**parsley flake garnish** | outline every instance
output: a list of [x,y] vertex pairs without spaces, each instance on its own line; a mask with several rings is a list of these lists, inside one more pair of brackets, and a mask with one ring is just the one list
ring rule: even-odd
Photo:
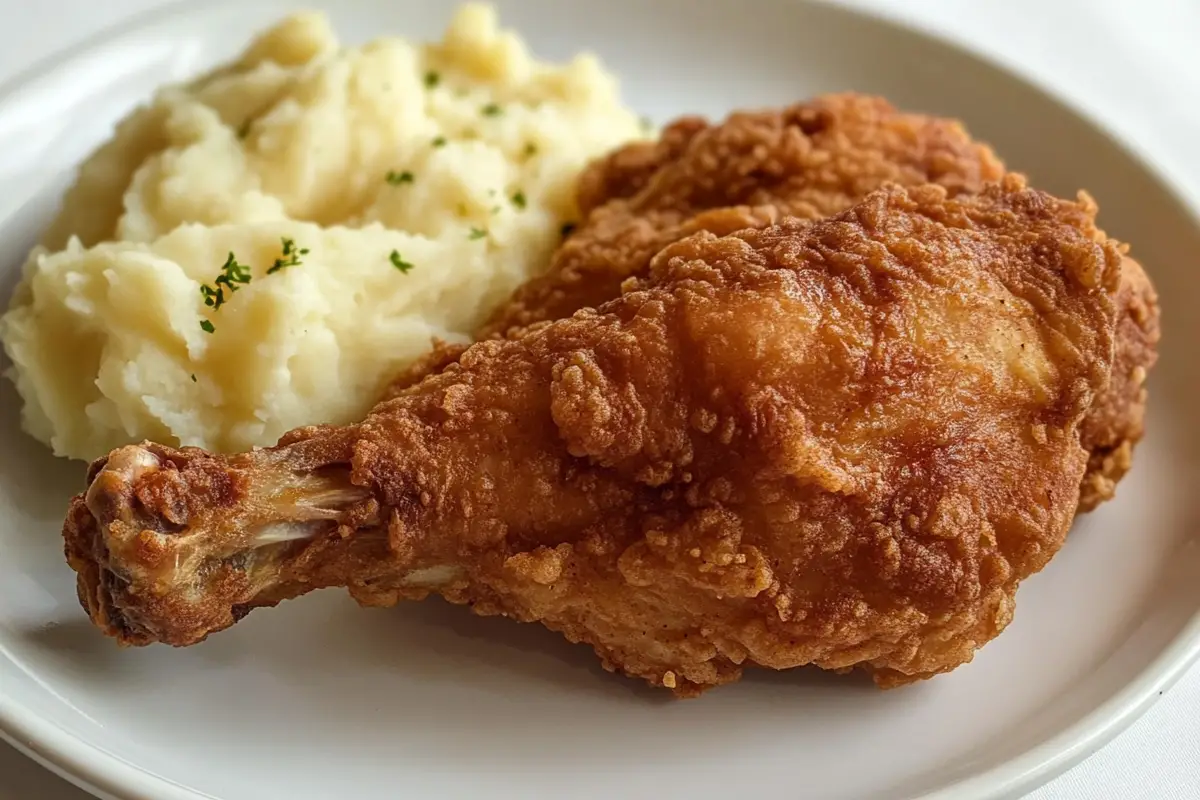
[[282,238],[282,253],[281,257],[276,259],[271,267],[265,272],[269,275],[291,266],[296,266],[301,264],[300,256],[307,255],[310,251],[306,248],[297,248],[294,241],[289,238]]
[[399,252],[395,249],[390,253],[389,260],[393,266],[402,273],[406,274],[413,269],[415,265],[413,263],[405,261]]
[[200,289],[205,305],[217,311],[239,289],[240,285],[249,283],[251,279],[250,267],[238,262],[233,252],[229,252],[227,259],[221,268],[221,274],[215,278],[212,285],[206,284],[202,285]]
[[438,72],[432,70],[425,72],[424,81],[425,87],[431,89],[436,87],[440,83],[441,77]]
[[210,334],[215,333],[215,328],[212,322],[206,319],[200,321],[200,326],[202,330]]
[[472,227],[468,235],[469,240],[479,240],[489,235],[486,229]]
[[395,171],[389,171],[385,178],[387,183],[394,186],[406,183],[412,183],[414,179],[414,174],[410,171],[397,172]]
[[195,374],[191,374],[190,377],[192,382],[195,383],[197,382],[197,378]]
[[237,137],[240,141],[246,139],[249,134],[253,122],[254,122],[253,118],[247,118],[242,124],[237,131]]
[[443,136],[438,136],[433,139],[431,143],[433,148],[439,148],[444,147],[447,143],[447,139]]
[[519,190],[513,194],[511,198],[513,205],[520,210],[524,210],[527,205],[527,199],[523,191]]
[[502,108],[497,104],[493,102],[486,105],[481,109],[482,115],[488,117],[495,117],[502,114]]

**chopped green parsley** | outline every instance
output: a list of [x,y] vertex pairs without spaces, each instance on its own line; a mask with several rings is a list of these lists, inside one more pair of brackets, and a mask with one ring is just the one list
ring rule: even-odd
[[217,310],[229,300],[232,295],[244,284],[248,284],[251,280],[250,267],[238,262],[233,252],[229,252],[227,259],[221,268],[221,273],[211,284],[203,284],[200,289],[205,305]]
[[441,77],[438,72],[432,70],[425,72],[424,81],[425,87],[431,89],[436,87],[440,83]]
[[487,236],[489,232],[485,229],[472,227],[468,235],[469,240],[478,240]]
[[523,191],[518,190],[512,195],[511,199],[514,206],[523,211],[527,206],[527,199]]
[[431,143],[432,147],[437,148],[444,147],[447,143],[447,139],[443,136],[438,136],[433,139]]
[[414,179],[414,174],[410,171],[397,172],[395,171],[389,171],[385,178],[387,183],[394,186],[406,183],[412,183]]
[[495,117],[503,114],[502,109],[497,103],[489,103],[482,108],[481,111],[482,115],[488,117]]
[[393,266],[402,273],[406,274],[413,269],[415,265],[413,263],[405,261],[404,259],[398,251],[394,249],[390,254],[389,259]]
[[281,257],[276,259],[271,267],[266,270],[267,274],[269,275],[282,270],[287,267],[301,265],[300,256],[307,255],[310,251],[306,248],[297,248],[294,241],[289,238],[282,238],[282,253]]
[[[242,285],[250,284],[252,277],[250,265],[240,263],[233,252],[229,252],[219,274],[212,283],[201,285],[200,292],[205,305],[215,312],[230,300],[232,296]],[[300,257],[309,253],[308,248],[299,248],[291,238],[281,238],[282,254],[266,272],[269,275],[288,267],[302,264]],[[200,324],[201,329],[210,334],[215,333],[215,325],[210,319],[201,319]],[[197,379],[192,374],[192,381]]]

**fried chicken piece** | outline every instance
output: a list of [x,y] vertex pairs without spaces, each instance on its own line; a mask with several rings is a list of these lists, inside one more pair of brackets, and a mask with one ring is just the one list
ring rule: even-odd
[[584,219],[595,209],[613,200],[633,197],[643,189],[660,169],[685,157],[693,139],[713,127],[702,117],[686,116],[675,120],[662,131],[658,140],[653,142],[639,141],[620,147],[608,155],[597,159],[585,169],[579,180],[576,192],[577,202]]
[[1097,398],[1082,428],[1082,444],[1089,452],[1089,465],[1081,487],[1079,510],[1086,513],[1115,496],[1117,484],[1131,468],[1134,448],[1144,435],[1148,396],[1145,384],[1149,371],[1157,361],[1157,348],[1161,333],[1158,296],[1150,280],[1139,263],[1127,256],[1123,262],[1117,298],[1118,322],[1116,337],[1116,354],[1109,385]]
[[[1003,165],[987,146],[973,141],[957,121],[899,112],[883,98],[847,94],[824,96],[779,110],[736,113],[715,127],[695,118],[685,118],[667,127],[658,143],[633,143],[596,163],[581,178],[578,196],[586,221],[561,246],[548,273],[524,285],[481,331],[479,339],[540,321],[568,316],[580,308],[595,307],[619,295],[621,283],[630,276],[643,275],[652,256],[667,245],[701,229],[723,234],[752,225],[762,227],[784,216],[819,219],[844,210],[887,182],[910,186],[934,182],[953,192],[975,192],[1004,174]],[[732,209],[716,216],[704,213],[720,209]]]
[[[577,195],[586,220],[557,252],[548,273],[525,284],[478,334],[477,338],[499,337],[536,322],[568,316],[581,308],[594,307],[619,295],[623,280],[647,274],[652,256],[670,243],[705,229],[721,236],[743,228],[771,225],[784,214],[814,220],[842,210],[888,181],[910,186],[931,182],[945,186],[950,193],[976,192],[1005,173],[1004,165],[987,146],[973,141],[958,121],[899,112],[883,98],[846,94],[824,96],[780,110],[734,114],[719,126],[688,116],[666,127],[659,141],[633,143],[596,162],[582,175]],[[1133,449],[1144,433],[1145,377],[1157,358],[1159,316],[1156,292],[1140,266],[1129,258],[1123,271],[1120,305],[1124,320],[1118,330],[1118,356],[1110,390],[1100,396],[1085,425],[1084,442],[1092,456],[1081,486],[1080,511],[1089,511],[1114,495],[1116,484],[1131,466]],[[394,380],[385,396],[392,397],[456,360],[466,346],[439,342],[431,355]]]
[[885,688],[929,677],[961,665],[1009,623],[1019,582],[1045,565],[1065,540],[1087,461],[1079,426],[1112,369],[1120,251],[1093,226],[1093,206],[1053,199],[1011,176],[979,195],[949,199],[943,187],[887,187],[841,215],[812,225],[793,220],[724,237],[702,234],[674,243],[655,258],[649,276],[601,307],[472,346],[458,362],[376,409],[359,425],[298,430],[273,448],[227,457],[151,444],[123,448],[92,466],[89,489],[74,501],[63,533],[82,601],[97,625],[127,644],[194,644],[252,610],[324,586],[346,586],[362,604],[384,606],[436,592],[479,613],[539,622],[595,649],[605,666],[688,695],[738,679],[744,666],[864,668]]
[[[634,142],[593,163],[581,176],[576,196],[585,221],[566,239],[545,275],[527,282],[477,333],[476,339],[497,338],[534,323],[561,318],[617,297],[626,278],[646,275],[652,257],[667,245],[703,230],[720,235],[776,223],[783,215],[813,220],[844,210],[887,182],[910,186],[939,182],[951,192],[976,191],[1005,174],[1002,164],[987,146],[973,141],[957,121],[899,112],[884,98],[847,93],[823,96],[779,110],[736,113],[717,126],[697,117],[684,117],[667,126],[657,142]],[[468,346],[437,341],[433,352],[395,378],[384,397],[392,397],[456,360]]]

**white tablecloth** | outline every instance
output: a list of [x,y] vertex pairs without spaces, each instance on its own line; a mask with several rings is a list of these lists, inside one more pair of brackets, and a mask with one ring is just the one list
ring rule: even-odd
[[[1200,192],[1200,57],[1195,40],[1200,34],[1200,3],[1193,0],[842,0],[853,5],[877,8],[947,33],[993,55],[1063,95],[1125,137],[1143,145],[1157,161]],[[1200,666],[1196,667],[1125,734],[1073,770],[1030,796],[1027,800],[1193,800],[1200,797]],[[165,0],[0,0],[4,41],[0,49],[0,82],[9,78],[29,64],[136,13],[165,4]],[[86,796],[0,743],[0,800],[86,800]]]

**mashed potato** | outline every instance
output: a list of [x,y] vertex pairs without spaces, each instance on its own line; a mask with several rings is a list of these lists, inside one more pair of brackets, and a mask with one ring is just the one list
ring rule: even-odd
[[429,349],[431,336],[460,341],[521,283],[543,269],[575,213],[574,183],[585,162],[640,134],[638,119],[620,104],[614,81],[588,56],[559,67],[535,62],[515,35],[499,31],[490,8],[470,5],[459,11],[441,43],[420,45],[389,38],[358,48],[341,48],[323,15],[297,14],[259,37],[237,62],[185,86],[164,88],[151,104],[134,112],[83,167],[42,247],[33,253],[0,330],[24,404],[24,426],[60,455],[88,459],[142,438],[225,451],[270,444],[291,427],[321,422],[346,423],[364,415],[390,377]]

